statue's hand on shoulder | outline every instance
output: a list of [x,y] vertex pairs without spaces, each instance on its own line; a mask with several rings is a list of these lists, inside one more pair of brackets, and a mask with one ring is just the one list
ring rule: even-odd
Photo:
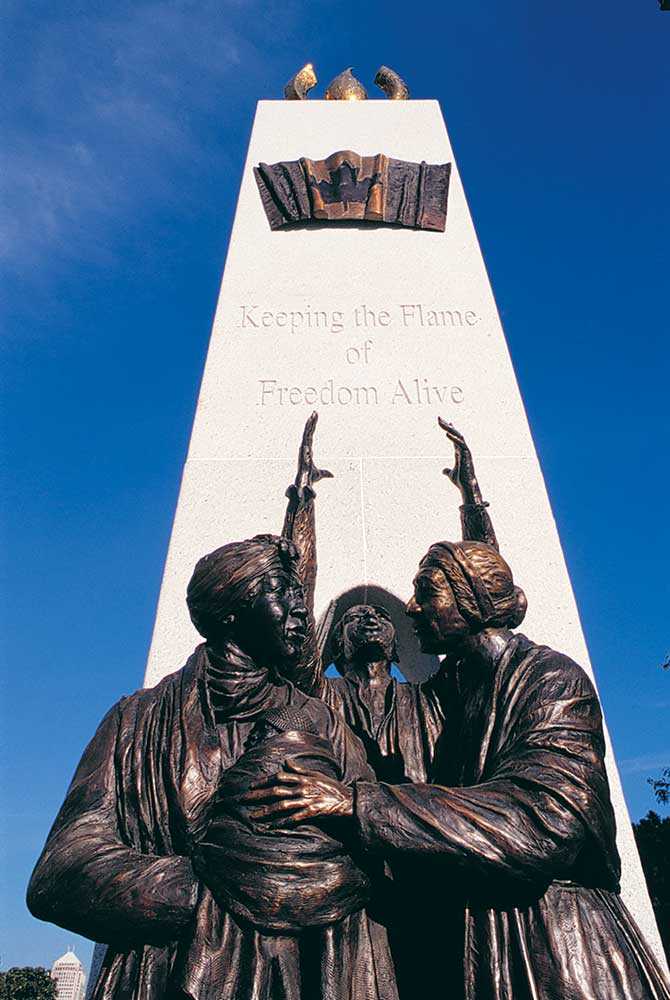
[[475,470],[471,451],[462,434],[450,423],[438,417],[438,423],[454,446],[455,457],[453,468],[444,468],[443,472],[460,491],[463,504],[471,505],[475,504],[482,505],[481,493]]
[[249,816],[259,822],[270,823],[275,826],[305,822],[326,816],[349,817],[353,815],[353,789],[322,774],[310,770],[289,760],[279,772],[255,786],[242,796],[242,800],[249,808]]

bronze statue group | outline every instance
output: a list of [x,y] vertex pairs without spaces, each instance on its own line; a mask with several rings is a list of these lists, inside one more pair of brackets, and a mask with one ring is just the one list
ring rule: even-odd
[[456,451],[449,477],[461,492],[462,541],[434,543],[419,564],[408,609],[422,650],[443,657],[436,673],[422,684],[400,683],[390,672],[396,657],[394,624],[386,608],[356,604],[334,626],[331,645],[340,677],[326,677],[312,617],[316,562],[314,484],[325,475],[311,459],[315,414],[307,423],[281,536],[263,535],[226,545],[199,560],[187,591],[188,611],[203,640],[182,669],[112,707],[86,749],[30,882],[27,901],[34,915],[109,945],[91,1000],[419,1000],[669,1000],[670,987],[619,895],[620,867],[606,769],[601,711],[590,679],[570,658],[512,631],[523,621],[527,602],[501,555],[465,440],[451,425],[440,422]]

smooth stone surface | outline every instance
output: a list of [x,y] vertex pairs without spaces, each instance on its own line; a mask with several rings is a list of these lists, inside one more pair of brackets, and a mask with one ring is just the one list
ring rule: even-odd
[[[312,408],[320,411],[315,450],[317,463],[334,471],[336,479],[318,484],[318,614],[325,615],[331,600],[363,584],[374,585],[405,602],[419,559],[432,541],[460,537],[457,492],[440,473],[454,453],[435,421],[438,414],[454,422],[470,443],[501,546],[530,602],[522,632],[572,656],[590,672],[589,658],[553,517],[501,325],[439,106],[435,101],[307,102],[261,101],[258,106],[163,580],[145,682],[148,686],[181,666],[199,639],[188,618],[184,592],[197,557],[228,541],[282,528],[285,488],[293,478],[302,425]],[[344,147],[366,155],[381,152],[405,160],[454,163],[445,234],[360,224],[270,232],[252,172],[254,164],[306,157],[321,158]],[[608,768],[618,823],[625,900],[659,957],[662,951],[613,756],[608,743]],[[411,651],[406,640],[402,665],[410,678],[424,676],[432,661]]]

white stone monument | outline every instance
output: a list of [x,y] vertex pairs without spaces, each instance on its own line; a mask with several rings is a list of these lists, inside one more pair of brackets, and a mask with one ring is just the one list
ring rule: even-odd
[[[185,602],[186,586],[197,558],[226,542],[282,527],[285,487],[292,481],[302,426],[312,409],[320,411],[314,457],[336,477],[317,486],[318,575],[316,613],[323,616],[333,598],[361,585],[379,588],[405,602],[419,559],[432,541],[460,538],[458,493],[440,472],[452,459],[451,447],[436,425],[438,413],[454,423],[469,441],[501,547],[529,601],[523,632],[568,654],[590,671],[589,659],[563,555],[510,357],[439,105],[434,101],[308,101],[261,101],[258,105],[163,579],[145,681],[148,686],[182,666],[199,639],[190,622]],[[341,148],[416,162],[453,163],[445,232],[427,232],[363,223],[270,231],[253,172],[254,165],[308,157],[321,160]],[[662,962],[662,951],[613,756],[608,747],[608,765],[623,864],[623,897]],[[418,657],[403,664],[409,676],[418,677],[425,666]]]

